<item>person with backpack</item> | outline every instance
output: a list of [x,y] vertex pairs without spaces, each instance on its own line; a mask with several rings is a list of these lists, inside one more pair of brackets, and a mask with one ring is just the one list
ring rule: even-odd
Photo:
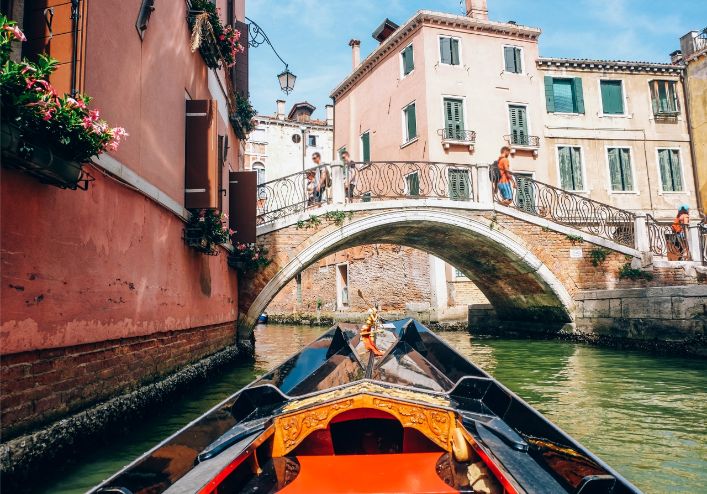
[[689,260],[689,248],[687,240],[687,230],[689,227],[689,205],[683,204],[678,209],[677,215],[673,222],[671,227],[674,234],[674,245],[679,254],[680,260]]
[[327,166],[322,166],[321,161],[321,156],[319,152],[314,152],[312,155],[312,160],[315,164],[314,196],[317,206],[321,206],[321,202],[328,202],[328,188],[331,184],[331,180]]
[[497,161],[498,173],[498,178],[497,189],[500,193],[501,197],[501,205],[508,206],[512,203],[513,197],[513,191],[512,189],[516,187],[515,180],[510,171],[510,168],[508,156],[510,155],[510,148],[507,146],[503,146],[500,151],[500,155]]

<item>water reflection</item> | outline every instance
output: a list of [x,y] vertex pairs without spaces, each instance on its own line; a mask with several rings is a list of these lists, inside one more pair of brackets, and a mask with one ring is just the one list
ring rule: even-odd
[[[456,350],[476,362],[647,493],[684,492],[707,492],[707,445],[705,441],[705,418],[707,414],[707,361],[672,358],[551,341],[473,339],[464,332],[439,332]],[[283,326],[270,325],[257,328],[256,361],[232,369],[172,403],[162,411],[96,450],[78,466],[63,472],[61,479],[43,491],[47,493],[80,493],[99,482],[242,386],[261,376],[319,336],[326,328]]]

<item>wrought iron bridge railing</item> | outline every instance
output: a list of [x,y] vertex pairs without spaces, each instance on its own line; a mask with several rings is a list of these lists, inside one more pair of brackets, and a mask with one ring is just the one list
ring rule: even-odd
[[690,260],[688,234],[688,226],[679,232],[673,230],[672,222],[658,222],[652,215],[646,214],[646,226],[648,231],[648,235],[650,251],[655,255],[664,256],[671,260]]
[[535,148],[539,147],[539,143],[540,139],[539,136],[532,136],[520,134],[512,134],[510,135],[505,135],[504,138],[506,142],[510,145],[517,146],[522,146],[526,147]]
[[512,174],[515,181],[515,187],[511,186],[511,195],[509,199],[504,198],[498,183],[497,168],[492,167],[491,174],[495,201],[504,205],[512,206],[521,211],[559,223],[631,247],[635,247],[635,214],[538,181],[524,175]]
[[466,144],[471,144],[475,143],[476,139],[476,132],[471,130],[457,129],[444,128],[442,129],[438,129],[437,133],[440,135],[443,141],[454,141]]
[[[374,161],[362,163],[357,163],[352,167],[344,167],[344,194],[346,202],[367,202],[377,200],[404,199],[431,199],[474,200],[474,185],[477,165],[428,162],[400,161]],[[332,199],[332,183],[320,197],[308,186],[307,171],[317,171],[312,169],[261,184],[258,188],[258,224],[265,224],[286,216],[314,208]],[[321,167],[331,173],[330,167]]]

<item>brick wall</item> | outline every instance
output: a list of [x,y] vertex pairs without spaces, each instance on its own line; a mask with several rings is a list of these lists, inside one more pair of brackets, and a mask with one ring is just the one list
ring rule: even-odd
[[5,439],[24,430],[78,411],[94,403],[128,391],[143,383],[149,382],[175,371],[182,366],[200,359],[236,343],[235,321],[222,324],[129,338],[111,340],[62,348],[31,351],[2,356],[0,362],[0,420],[3,425]]
[[407,303],[414,302],[431,302],[432,292],[430,281],[430,267],[428,254],[419,250],[406,247],[387,244],[375,244],[347,249],[327,257],[302,272],[302,291],[301,304],[297,299],[297,285],[295,279],[288,283],[269,305],[266,311],[270,314],[291,314],[299,312],[310,313],[317,309],[317,302],[321,301],[321,310],[325,312],[336,311],[336,270],[338,264],[348,263],[349,306],[347,311],[356,312],[366,311],[367,306],[357,294],[359,288],[370,302],[378,302],[384,311],[404,311]]
[[448,306],[467,306],[473,304],[487,304],[488,300],[477,286],[472,282],[465,278],[459,278],[447,282],[448,298]]

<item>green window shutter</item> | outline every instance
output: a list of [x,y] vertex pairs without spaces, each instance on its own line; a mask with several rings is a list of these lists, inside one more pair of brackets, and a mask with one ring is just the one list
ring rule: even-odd
[[582,79],[578,77],[572,79],[573,85],[574,106],[574,110],[576,113],[583,114],[585,113],[584,103],[583,96],[583,92]]
[[459,65],[460,63],[459,52],[459,40],[457,39],[452,38],[451,40],[450,38],[451,58],[451,64],[454,65]]
[[411,140],[417,136],[416,129],[416,108],[414,102],[405,109],[406,122],[407,130],[407,140]]
[[553,83],[553,77],[549,76],[544,76],[545,92],[547,112],[550,113],[555,112],[554,98]]
[[570,147],[558,147],[558,153],[560,177],[560,185],[563,190],[575,190],[572,178],[572,168]]
[[649,82],[649,87],[651,96],[651,100],[653,112],[654,115],[658,115],[660,110],[658,92],[658,81],[654,80]]
[[600,83],[602,102],[603,114],[624,114],[622,85],[621,81],[601,81]]
[[504,53],[505,71],[515,73],[514,48],[506,46],[504,48]]
[[462,100],[452,99],[448,99],[444,98],[445,116],[445,126],[448,138],[455,139],[461,139],[464,128],[463,119],[463,109]]
[[554,104],[555,112],[568,113],[574,113],[575,107],[573,93],[573,79],[553,79],[553,84]]
[[367,132],[361,135],[362,153],[362,161],[366,162],[370,161],[370,134],[371,133]]
[[410,174],[405,177],[407,186],[407,191],[408,195],[413,196],[420,196],[420,181],[418,171]]
[[519,145],[527,145],[528,143],[527,121],[526,114],[526,108],[522,106],[509,106],[509,112],[511,128],[511,143]]
[[453,200],[469,200],[471,196],[471,187],[468,170],[453,169],[448,170],[449,188],[449,197]]
[[621,168],[619,153],[619,148],[609,148],[608,151],[609,169],[610,175],[611,189],[614,191],[619,191],[623,190]]
[[403,65],[403,72],[405,76],[414,70],[413,50],[412,44],[410,45],[402,51]]
[[668,97],[670,110],[677,113],[680,109],[676,90],[676,83],[673,81],[668,81]]
[[521,51],[520,48],[513,48],[513,52],[515,68],[515,73],[521,73],[522,69]]
[[440,38],[440,47],[441,63],[446,64],[452,64],[451,51],[451,38],[445,37]]
[[667,149],[658,149],[659,165],[661,176],[662,190],[668,192],[677,192],[682,191],[682,184],[681,169],[679,159],[679,153],[677,150]]
[[620,151],[621,161],[622,177],[624,186],[624,190],[629,191],[633,191],[633,185],[629,150],[621,147]]
[[576,147],[570,148],[570,152],[572,167],[572,175],[574,183],[574,190],[579,191],[584,190],[582,170],[581,155],[580,149]]

